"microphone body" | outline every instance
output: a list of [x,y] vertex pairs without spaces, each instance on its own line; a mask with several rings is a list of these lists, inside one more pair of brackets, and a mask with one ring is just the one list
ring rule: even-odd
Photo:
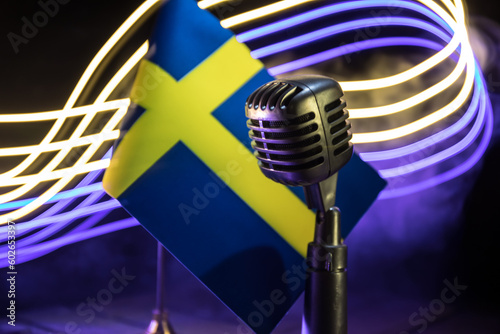
[[303,186],[308,207],[316,210],[316,220],[314,240],[308,246],[307,260],[308,272],[306,283],[304,313],[302,334],[347,334],[347,279],[346,275],[347,259],[347,247],[342,244],[340,232],[340,211],[335,206],[335,191],[338,171],[349,161],[353,153],[351,128],[345,102],[341,99],[343,93],[338,83],[330,78],[321,76],[296,76],[270,82],[255,90],[247,99],[245,108],[252,146],[260,168],[264,175],[277,182],[291,186]]
[[276,80],[263,85],[251,94],[247,100],[245,110],[248,118],[247,125],[250,130],[249,135],[252,140],[252,146],[262,172],[269,178],[277,182],[291,186],[304,186],[308,206],[324,212],[335,205],[336,173],[351,159],[353,147],[350,141],[352,137],[346,104],[341,98],[343,93],[338,83],[330,78],[319,76],[298,76],[282,80]]

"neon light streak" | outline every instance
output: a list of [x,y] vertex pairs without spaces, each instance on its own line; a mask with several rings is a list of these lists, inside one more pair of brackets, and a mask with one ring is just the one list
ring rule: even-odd
[[[467,99],[472,88],[474,79],[475,63],[467,66],[466,77],[464,85],[458,95],[450,104],[420,119],[405,125],[393,129],[381,131],[373,132],[359,133],[353,134],[352,143],[371,143],[385,141],[399,138],[414,133],[427,127],[441,120],[450,115],[462,106]],[[473,60],[470,55],[468,58]]]
[[116,44],[130,29],[138,20],[154,6],[158,4],[161,0],[146,0],[134,11],[116,31],[98,52],[84,72],[66,103],[63,109],[69,109],[73,108],[78,98],[91,77],[99,65],[106,56],[113,48]]
[[[52,197],[47,203],[59,202],[38,216],[40,218],[46,215],[51,215],[50,212],[52,211],[68,199],[71,201],[75,198],[84,195],[91,193],[95,191],[103,191],[102,186],[102,182],[91,184],[98,177],[101,172],[97,170],[86,175],[74,189],[69,190],[61,192]],[[18,208],[23,206],[34,200],[34,198],[22,200],[0,204],[0,211],[4,211],[8,209]],[[111,149],[104,155],[103,159],[110,159],[112,150]],[[2,229],[1,225],[0,229]]]
[[198,4],[199,8],[203,9],[207,9],[208,8],[224,2],[226,2],[229,0],[201,0],[203,1],[199,1]]
[[[66,235],[57,239],[45,242],[20,251],[18,257],[15,258],[18,263],[29,261],[51,252],[66,245],[78,242],[84,240],[131,227],[137,226],[138,222],[133,218],[129,218],[121,220],[78,233]],[[0,258],[5,259],[5,253],[0,254]]]
[[0,114],[0,123],[7,123],[30,122],[43,121],[56,120],[61,117],[67,117],[82,116],[97,110],[97,112],[107,111],[120,108],[129,104],[129,99],[117,99],[119,100],[108,101],[91,105],[81,106],[73,108],[69,110],[62,109],[58,110],[38,112],[34,113],[12,114]]
[[[384,88],[396,85],[410,80],[434,67],[446,59],[456,50],[460,43],[461,34],[455,34],[449,44],[439,52],[428,59],[406,71],[392,76],[378,79],[358,81],[348,81],[340,83],[344,91],[355,91]],[[344,23],[318,30],[310,33],[252,51],[252,56],[259,58],[268,55],[280,52],[326,37],[351,30],[380,25],[380,18],[368,18]],[[389,21],[384,23],[384,25],[398,25],[416,27],[444,37],[440,31],[430,24],[421,20],[401,17],[394,17]],[[280,73],[284,73],[287,65],[282,65]],[[269,72],[274,74],[277,72]]]
[[[56,215],[63,210],[74,201],[77,197],[68,197],[70,198],[65,198],[59,201],[38,216],[37,219],[40,219]],[[103,171],[93,171],[86,175],[83,179],[77,186],[74,190],[78,190],[84,188],[96,186],[100,187],[94,192],[96,193],[105,194],[100,183],[96,183],[89,186],[89,184],[95,180]],[[16,232],[18,237],[30,232],[35,229],[39,229],[36,226]],[[7,232],[7,226],[0,226],[0,232]],[[109,150],[105,157],[109,159],[111,150]],[[55,198],[62,193],[60,193],[52,198]]]
[[[92,143],[78,159],[72,167],[60,170],[52,171],[64,158],[73,147],[63,147],[57,154],[42,170],[39,174],[34,175],[17,177],[12,183],[19,184],[19,179],[29,180],[22,186],[6,194],[0,195],[0,201],[4,201],[9,200],[26,192],[43,180],[48,180],[56,178],[60,178],[58,181],[36,199],[27,205],[8,214],[0,216],[0,221],[15,220],[31,212],[44,203],[67,185],[72,180],[75,175],[94,170],[107,168],[109,165],[109,160],[102,160],[89,163],[86,163],[93,155],[104,141],[100,140]],[[80,137],[87,127],[94,115],[86,114],[72,134],[69,140]],[[125,113],[127,109],[123,108],[117,111],[108,122],[102,132],[114,128]]]
[[415,95],[405,100],[400,101],[396,103],[377,107],[350,109],[350,118],[352,119],[384,116],[397,113],[411,108],[426,101],[442,92],[449,87],[459,79],[466,65],[466,58],[461,55],[459,61],[450,75],[438,83]]
[[[55,223],[48,226],[42,230],[17,242],[18,247],[24,247],[50,237],[72,223],[76,219],[74,218],[63,221],[56,224]],[[96,192],[87,197],[85,200],[75,207],[75,209],[79,209],[84,208],[93,204],[103,197],[106,194],[102,191]],[[107,211],[102,211],[91,217],[97,217],[103,215],[103,217],[108,214],[111,210],[105,210]],[[98,221],[94,222],[97,223]]]
[[[94,183],[94,184],[82,187],[78,187],[70,190],[60,192],[54,196],[46,202],[48,204],[58,202],[64,199],[70,199],[85,195],[97,191],[102,191],[102,182]],[[31,198],[29,199],[21,200],[0,204],[0,211],[3,211],[11,209],[16,209],[26,205],[33,201],[36,198]]]
[[365,161],[379,161],[393,159],[414,153],[447,139],[464,129],[471,121],[476,114],[479,106],[479,96],[484,93],[483,87],[476,81],[476,85],[474,89],[474,94],[471,103],[461,119],[449,127],[431,136],[419,141],[406,146],[390,150],[374,152],[366,152],[360,153],[360,157]]
[[[354,30],[376,26],[380,26],[382,18],[378,17],[374,17],[372,18],[355,20],[342,23],[317,30],[273,44],[251,51],[251,56],[258,59],[294,48],[322,39],[338,34]],[[393,17],[382,24],[385,26],[406,26],[413,27],[425,30],[435,31],[439,29],[429,23],[418,19],[403,17]],[[459,41],[455,41],[455,46],[450,53],[454,51],[459,43]]]
[[[328,50],[309,56],[302,58],[280,65],[268,69],[269,74],[274,76],[300,69],[309,66],[320,63],[327,60],[343,56],[351,53],[370,49],[397,46],[411,46],[427,48],[439,51],[443,49],[442,45],[436,42],[420,38],[408,37],[388,37],[384,38],[371,39],[352,43]],[[445,36],[449,38],[448,36],[443,34]]]
[[117,72],[107,84],[96,99],[94,104],[104,103],[106,100],[118,85],[124,78],[137,64],[146,54],[148,50],[149,45],[149,41],[145,41],[139,48],[125,63]]
[[[389,130],[370,133],[354,134],[353,139],[353,143],[364,143],[381,141],[395,139],[413,133],[442,119],[460,107],[465,101],[468,94],[467,89],[472,89],[472,82],[470,78],[471,70],[475,64],[472,53],[464,51],[462,55],[468,55],[467,59],[469,64],[467,73],[469,77],[464,84],[464,88],[458,98],[444,108],[426,118],[417,121],[402,127]],[[347,91],[352,88],[356,90],[386,87],[395,84],[408,80],[416,76],[433,67],[443,60],[449,57],[458,46],[464,34],[457,33],[458,29],[449,16],[445,18],[448,25],[454,27],[456,32],[451,42],[443,50],[448,48],[448,52],[440,52],[408,71],[399,74],[402,81],[396,79],[395,76],[379,79],[366,81],[346,82],[341,83],[344,90]],[[401,111],[414,106],[422,98],[429,98],[448,87],[460,76],[460,68],[465,64],[463,59],[457,66],[456,70],[445,80],[433,88],[440,90],[435,91],[429,89],[412,98],[395,105],[382,107],[375,109],[368,108],[363,109],[358,114],[356,109],[351,109],[351,116],[361,118],[364,116],[361,112],[370,112],[369,116],[385,115]],[[282,46],[284,48],[299,44],[305,42],[310,39],[318,38],[332,31],[330,27],[311,33],[280,43],[277,43],[269,47]],[[363,85],[369,82],[377,84],[377,87]],[[258,50],[269,50],[268,46]]]
[[101,202],[93,205],[63,213],[62,213],[48,217],[34,219],[28,222],[25,222],[17,226],[17,231],[23,231],[27,229],[35,227],[38,228],[68,220],[73,219],[84,217],[98,212],[112,209],[119,208],[120,206],[119,202],[113,199],[111,199],[104,202]]
[[[83,146],[96,141],[105,141],[117,139],[119,136],[119,130],[115,130],[110,132],[100,133],[94,134],[68,140],[53,142],[41,145],[34,145],[19,147],[4,148],[0,148],[0,156],[16,156],[21,155],[32,154],[37,151],[42,152],[48,152],[60,150],[68,146],[72,147],[76,147]],[[3,179],[8,179],[10,178],[3,177]],[[2,179],[1,175],[0,179]]]
[[[52,127],[40,144],[45,148],[58,132],[69,113],[66,111],[71,111],[77,99],[90,78],[96,69],[109,52],[123,36],[137,21],[143,15],[160,1],[147,0],[123,23],[105,44],[90,63],[71,94],[63,109],[66,113],[59,116]],[[100,135],[97,140],[89,143],[90,145],[71,169],[67,169],[65,174],[59,180],[40,196],[26,205],[12,212],[0,216],[0,225],[5,224],[9,219],[15,220],[31,212],[46,202],[67,185],[76,174],[93,170],[106,168],[109,164],[109,160],[98,162],[86,163],[92,156],[105,140],[115,139],[107,135]],[[43,176],[51,178],[55,175],[60,176],[61,170],[53,171],[66,156],[73,146],[67,145],[62,147],[52,161],[45,166],[38,176],[38,181],[29,182],[8,193],[0,195],[0,202],[7,202],[26,193],[40,182],[44,181]],[[113,90],[127,71],[131,68],[133,63],[138,61],[147,48],[146,42],[120,70],[112,79],[101,93],[98,102],[102,102]],[[80,142],[80,136],[90,123],[96,113],[100,111],[98,104],[88,108],[77,128],[68,140]],[[34,151],[22,163],[2,175],[3,178],[13,178],[27,168],[43,151]],[[112,131],[124,115],[129,102],[127,98],[127,104],[118,109],[102,130],[101,134]],[[19,180],[10,182],[18,184]],[[19,115],[25,118],[29,115]],[[7,119],[12,122],[12,117]],[[117,131],[112,136],[117,136]],[[13,153],[12,149],[9,153]]]
[[221,25],[225,28],[230,28],[243,23],[259,18],[270,15],[301,4],[308,2],[313,0],[283,0],[242,14],[237,15],[221,21]]
[[[113,200],[92,205],[105,195],[100,182],[91,184],[98,176],[101,170],[109,164],[111,150],[99,161],[88,163],[89,159],[104,141],[117,139],[119,131],[114,129],[125,113],[130,102],[128,98],[107,102],[105,101],[123,79],[144,55],[147,51],[149,43],[145,42],[113,77],[100,94],[93,105],[74,108],[67,103],[64,109],[45,112],[5,115],[0,115],[0,122],[27,122],[47,120],[56,120],[51,130],[53,135],[58,132],[57,124],[68,117],[83,115],[89,121],[80,123],[82,130],[86,128],[96,113],[109,110],[118,109],[99,134],[82,137],[78,134],[73,134],[70,139],[51,143],[50,131],[39,145],[5,148],[0,149],[0,156],[30,154],[30,156],[14,169],[0,175],[7,183],[16,184],[21,184],[25,181],[31,181],[32,175],[13,177],[28,166],[42,152],[54,151],[86,145],[90,145],[93,150],[88,149],[75,164],[73,168],[63,169],[55,171],[45,167],[38,175],[38,182],[42,182],[44,177],[50,179],[54,177],[58,178],[61,174],[72,174],[71,176],[65,175],[66,183],[79,173],[95,169],[86,175],[76,188],[59,193],[53,188],[41,195],[47,199],[35,198],[0,204],[0,212],[19,208],[14,213],[27,212],[26,208],[35,209],[45,203],[56,203],[29,223],[17,223],[18,237],[30,231],[49,226],[18,242],[24,247],[20,253],[22,259],[26,251],[33,253],[34,257],[41,256],[42,252],[31,252],[35,249],[30,245],[51,236],[70,224],[75,219],[90,214],[94,214],[67,235],[89,236],[89,232],[80,233],[96,224],[112,210],[119,207],[119,203]],[[146,1],[128,20],[129,28],[126,21],[114,35],[121,32],[122,36],[132,26],[136,19],[143,15],[148,4],[152,5],[160,1]],[[101,53],[101,59],[97,61],[96,57],[86,71],[88,80],[101,61],[112,48],[111,44],[107,44],[110,48],[105,52]],[[60,214],[76,197],[91,194],[71,212]],[[113,223],[114,228],[125,228],[137,225],[136,220],[128,219],[119,224]],[[78,92],[78,84],[72,94],[76,101],[86,83],[83,75],[79,82],[82,86]],[[92,232],[108,233],[109,228],[104,226]],[[10,219],[14,218],[13,211],[0,217]],[[0,230],[5,230],[7,226],[1,226]],[[73,237],[54,240],[72,239]],[[18,264],[26,260],[22,261],[18,258]],[[53,159],[52,165],[56,164]],[[135,15],[135,19],[130,21]],[[38,201],[38,205],[33,205]]]
[[485,132],[477,149],[464,163],[448,171],[427,179],[424,181],[407,186],[394,189],[385,190],[379,195],[378,199],[386,199],[403,196],[431,188],[455,178],[465,173],[477,164],[484,154],[485,153],[491,139],[493,131],[493,112],[488,100],[487,103],[487,114]]
[[[236,37],[239,42],[246,42],[272,34],[319,18],[334,14],[338,14],[347,11],[362,9],[373,7],[390,7],[391,3],[388,4],[387,1],[375,0],[361,0],[357,1],[350,1],[326,6],[313,10],[279,21],[250,30],[237,35]],[[394,7],[408,9],[423,14],[439,24],[449,32],[452,33],[449,26],[436,14],[426,7],[413,2],[403,1],[398,1],[397,3],[393,3]]]
[[[409,80],[434,67],[447,58],[455,58],[454,50],[458,51],[460,55],[457,65],[450,75],[437,84],[412,97],[389,106],[366,108],[350,109],[351,118],[362,118],[388,115],[408,109],[438,94],[449,87],[458,80],[465,68],[466,76],[460,92],[451,103],[427,116],[398,128],[366,133],[354,133],[353,143],[371,143],[396,139],[415,132],[436,123],[454,113],[465,103],[473,89],[474,81],[473,75],[477,69],[465,26],[465,18],[462,1],[456,1],[455,5],[449,0],[442,1],[453,17],[435,2],[428,0],[420,0],[423,6],[403,1],[398,2],[397,7],[407,8],[425,15],[438,24],[453,36],[452,40],[443,32],[434,26],[427,30],[449,44],[433,56],[437,61],[433,63],[430,57],[427,61],[431,66],[416,65],[426,69],[417,71],[412,67],[410,75],[405,79]],[[459,154],[472,144],[480,134],[484,119],[484,103],[482,103],[478,116],[479,96],[483,99],[484,92],[483,83],[480,78],[476,78],[476,84],[472,101],[463,117],[451,126],[430,137],[405,147],[381,152],[371,152],[361,153],[361,157],[377,161],[394,158],[419,151],[428,144],[445,140],[462,130],[478,115],[474,125],[467,135],[459,142],[448,148],[413,164],[416,169],[408,170],[406,173],[428,167]],[[272,75],[279,75],[353,52],[371,48],[395,45],[409,45],[425,47],[437,50],[438,43],[427,41],[419,41],[415,39],[380,38],[345,45],[273,67],[268,71]],[[330,5],[247,31],[238,35],[237,39],[243,43],[329,15],[355,9],[388,5],[382,1],[360,0]],[[341,24],[319,30],[254,50],[253,54],[257,59],[303,45],[311,41],[337,34],[333,27],[342,28]],[[389,87],[383,81],[394,81],[394,77],[376,79],[377,85],[366,85],[367,81],[344,82],[340,84],[345,91],[375,89]],[[398,169],[389,169],[381,172],[382,176],[391,177],[399,175]],[[385,21],[394,21],[392,17],[385,20],[379,19],[378,25],[386,25]]]
[[391,178],[411,173],[417,171],[453,157],[463,151],[473,143],[478,137],[483,127],[485,116],[485,106],[482,104],[477,118],[472,128],[468,134],[457,143],[433,155],[427,157],[415,162],[403,166],[387,169],[379,170],[380,175],[385,178]]
[[[104,45],[94,57],[75,87],[64,107],[63,110],[71,110],[86,84],[98,66],[109,52],[123,36],[135,23],[143,15],[150,9],[160,1],[158,0],[147,0],[125,21]],[[15,168],[4,174],[5,176],[12,177],[22,172],[38,157],[41,152],[36,152],[32,154],[19,165]],[[53,126],[44,139],[41,141],[41,145],[49,143],[55,136],[60,129],[65,120],[65,115],[58,118]],[[90,106],[90,111],[85,114],[95,114],[97,110],[96,106]],[[0,224],[4,223],[1,220]]]

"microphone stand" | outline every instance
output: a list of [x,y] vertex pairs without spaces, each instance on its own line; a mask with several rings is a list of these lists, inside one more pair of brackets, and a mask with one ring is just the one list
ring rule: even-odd
[[334,206],[337,174],[331,177],[319,183],[305,188],[306,199],[309,207],[317,209],[314,240],[308,244],[307,261],[308,266],[305,290],[304,312],[302,334],[347,334],[347,246],[342,243],[340,225],[340,210]]
[[153,313],[153,317],[148,327],[145,332],[145,334],[175,334],[168,320],[167,313],[164,309],[164,285],[165,263],[165,250],[162,244],[159,241],[157,244],[157,270],[156,293],[156,307]]

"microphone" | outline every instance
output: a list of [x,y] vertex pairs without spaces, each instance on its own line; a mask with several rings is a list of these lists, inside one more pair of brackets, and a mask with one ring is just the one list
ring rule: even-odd
[[283,184],[291,186],[303,186],[308,207],[316,210],[316,222],[313,242],[309,243],[307,255],[308,273],[305,284],[304,313],[302,334],[347,334],[347,247],[342,242],[340,230],[340,211],[335,206],[335,192],[338,172],[351,158],[353,151],[351,128],[341,87],[336,81],[328,77],[307,75],[275,80],[263,85],[252,93],[246,101],[245,109],[252,146],[260,168],[266,177]]
[[272,81],[255,90],[247,99],[245,109],[248,119],[249,135],[261,170],[265,176],[277,182],[291,186],[303,186],[309,208],[324,212],[334,206],[335,200],[336,173],[350,160],[354,148],[350,142],[352,137],[346,104],[341,98],[343,94],[339,84],[334,80],[325,76],[309,76],[298,76]]

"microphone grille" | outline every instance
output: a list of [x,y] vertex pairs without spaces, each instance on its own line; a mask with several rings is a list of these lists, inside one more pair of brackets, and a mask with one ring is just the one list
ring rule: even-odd
[[298,94],[303,89],[293,84],[285,82],[278,82],[274,81],[266,84],[254,91],[247,99],[247,108],[249,108],[274,111],[276,108],[285,109],[294,96]]
[[275,181],[293,186],[303,186],[318,182],[338,171],[349,159],[352,153],[351,135],[346,104],[341,98],[343,94],[338,84],[329,78],[307,77],[300,77],[293,80],[276,80],[268,83],[255,90],[247,99],[245,108],[248,119],[247,123],[254,153],[258,160],[259,166],[264,174]]
[[264,120],[250,119],[247,124],[251,130],[249,134],[251,139],[253,140],[252,145],[260,162],[262,167],[280,171],[292,171],[310,168],[320,164],[325,161],[323,156],[318,156],[322,151],[321,138],[318,125],[315,121],[315,113],[311,112],[304,115],[285,121],[268,121]]
[[346,109],[346,103],[341,99],[339,99],[325,106],[325,111],[327,118],[329,134],[329,140],[332,146],[334,156],[338,156],[351,149],[352,145],[349,141],[352,139],[351,124],[349,120],[348,121],[349,114]]

